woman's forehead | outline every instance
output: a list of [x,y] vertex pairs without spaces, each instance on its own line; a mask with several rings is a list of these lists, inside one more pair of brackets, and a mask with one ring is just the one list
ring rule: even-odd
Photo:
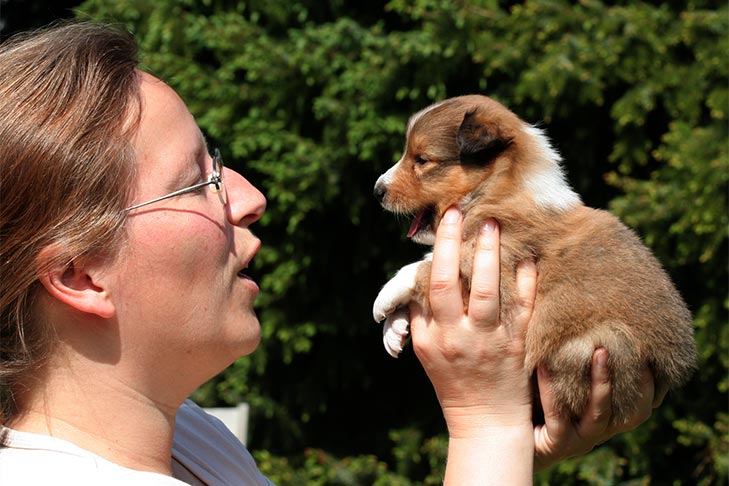
[[142,72],[140,89],[142,102],[141,120],[137,131],[134,143],[139,165],[145,165],[152,161],[175,160],[182,162],[199,160],[200,156],[206,153],[207,148],[205,139],[191,114],[182,100],[172,88],[154,76]]

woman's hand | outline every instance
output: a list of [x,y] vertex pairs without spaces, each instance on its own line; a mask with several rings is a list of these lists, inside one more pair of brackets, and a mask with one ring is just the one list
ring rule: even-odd
[[455,208],[450,208],[439,225],[433,256],[429,294],[431,314],[427,315],[419,305],[411,305],[411,332],[414,349],[434,386],[449,430],[449,455],[446,471],[445,484],[464,486],[471,484],[531,484],[534,446],[530,376],[524,365],[524,338],[527,324],[531,316],[536,286],[536,269],[533,262],[523,262],[517,274],[518,302],[505,319],[501,321],[499,287],[500,278],[499,229],[495,221],[488,221],[479,235],[474,257],[473,277],[468,309],[464,312],[460,281],[461,215]]
[[[611,414],[611,390],[605,349],[597,349],[593,355],[592,384],[588,406],[581,420],[576,424],[555,414],[550,378],[545,368],[538,368],[539,392],[546,423],[534,428],[531,421],[532,403],[530,376],[524,368],[524,336],[532,311],[536,290],[537,271],[533,262],[521,262],[517,275],[518,303],[501,322],[499,287],[500,269],[498,224],[488,221],[479,237],[474,257],[472,288],[467,312],[463,310],[460,277],[461,215],[452,207],[446,213],[438,229],[431,271],[430,294],[431,314],[426,314],[420,306],[412,304],[410,309],[413,346],[434,387],[444,413],[450,436],[446,484],[531,484],[532,458],[525,458],[524,451],[533,451],[534,470],[541,470],[563,459],[588,452],[614,435],[631,429],[644,422],[663,398],[664,394],[655,395],[652,374],[645,368],[641,385],[642,397],[633,419],[622,425],[609,426]],[[526,445],[523,430],[528,430],[530,435]]]
[[445,215],[439,228],[433,256],[430,286],[430,301],[432,315],[426,316],[417,304],[411,311],[411,329],[414,349],[434,386],[452,435],[469,434],[471,421],[466,419],[464,429],[458,428],[462,415],[472,415],[484,423],[504,425],[531,423],[532,404],[529,374],[524,367],[524,337],[533,306],[536,283],[536,269],[533,263],[525,262],[518,271],[519,303],[504,323],[500,319],[499,282],[500,278],[499,227],[494,220],[487,221],[479,236],[474,257],[472,288],[467,312],[463,309],[460,276],[461,221],[459,212],[452,208]]
[[619,425],[609,425],[611,414],[611,385],[607,365],[608,351],[599,347],[593,354],[591,373],[592,385],[587,408],[579,422],[575,423],[556,414],[553,406],[554,402],[549,375],[545,367],[538,368],[538,386],[546,423],[538,426],[534,429],[535,441],[535,471],[540,471],[566,458],[587,453],[616,434],[635,428],[649,418],[653,409],[659,405],[664,398],[665,392],[655,395],[653,378],[647,366],[643,369],[641,384],[641,397],[635,414],[627,423]]

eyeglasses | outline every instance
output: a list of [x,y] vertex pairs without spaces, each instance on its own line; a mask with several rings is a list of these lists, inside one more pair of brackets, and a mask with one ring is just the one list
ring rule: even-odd
[[197,190],[202,187],[209,185],[212,191],[217,194],[223,206],[227,204],[227,193],[223,184],[223,172],[224,164],[217,147],[212,158],[212,171],[208,179],[208,181],[175,191],[166,195],[141,203],[129,207],[123,210],[126,212],[148,205],[164,200]]

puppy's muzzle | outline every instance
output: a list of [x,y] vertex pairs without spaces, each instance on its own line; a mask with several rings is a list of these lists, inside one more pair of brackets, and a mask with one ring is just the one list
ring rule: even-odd
[[375,185],[373,193],[375,197],[378,201],[381,205],[382,204],[387,193],[387,188],[385,184],[381,181],[378,181]]

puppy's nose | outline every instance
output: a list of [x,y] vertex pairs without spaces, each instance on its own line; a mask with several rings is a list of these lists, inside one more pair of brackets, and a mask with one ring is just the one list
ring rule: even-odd
[[374,190],[374,195],[378,202],[382,203],[386,194],[387,190],[384,184],[383,184],[379,182],[375,185]]

